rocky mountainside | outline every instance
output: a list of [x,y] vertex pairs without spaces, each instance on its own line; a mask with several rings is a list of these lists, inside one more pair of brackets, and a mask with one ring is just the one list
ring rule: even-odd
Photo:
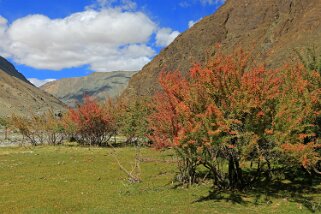
[[10,116],[13,114],[27,116],[32,113],[36,114],[44,112],[52,108],[55,111],[62,111],[65,109],[65,105],[53,96],[46,93],[37,88],[27,81],[25,77],[16,70],[13,65],[6,60],[0,56],[0,116]]
[[4,71],[6,73],[11,76],[15,77],[29,84],[31,84],[22,74],[18,72],[14,66],[4,58],[0,56],[0,70]]
[[88,76],[76,78],[68,78],[50,82],[42,86],[41,89],[53,95],[58,98],[65,103],[70,106],[74,106],[78,103],[82,102],[83,96],[86,95],[91,96],[95,98],[100,101],[105,100],[109,97],[112,98],[120,95],[124,91],[128,84],[129,79],[137,72],[121,71],[116,71],[112,72],[97,72],[93,73]]
[[256,63],[263,63],[270,67],[274,67],[279,65],[285,61],[295,57],[294,50],[300,50],[304,48],[313,46],[320,47],[321,43],[321,0],[227,0],[225,4],[215,13],[205,18],[188,30],[177,37],[173,43],[166,48],[129,81],[129,86],[123,95],[147,95],[152,93],[158,88],[157,79],[161,70],[166,66],[166,70],[170,71],[178,69],[185,73],[189,70],[190,66],[194,63],[204,63],[206,60],[207,53],[213,53],[215,44],[220,43],[224,51],[229,52],[237,47],[250,52]]

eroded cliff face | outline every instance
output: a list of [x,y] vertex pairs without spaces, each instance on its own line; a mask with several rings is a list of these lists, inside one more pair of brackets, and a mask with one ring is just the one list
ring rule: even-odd
[[173,43],[166,48],[130,80],[128,88],[124,93],[125,96],[153,94],[159,87],[157,81],[160,71],[165,68],[167,71],[178,70],[186,74],[193,63],[203,63],[207,61],[206,56],[214,52],[215,44],[221,43],[223,51],[230,52],[236,48],[241,48],[246,51],[249,51],[257,64],[264,64],[270,67],[276,67],[287,61],[292,60],[296,57],[294,50],[301,50],[306,47],[321,46],[321,0],[227,0],[225,4],[217,11],[213,14],[205,18],[188,30],[177,37]]

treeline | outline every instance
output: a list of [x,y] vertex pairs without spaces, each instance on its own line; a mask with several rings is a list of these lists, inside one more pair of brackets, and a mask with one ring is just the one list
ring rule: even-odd
[[[43,144],[56,145],[63,143],[65,141],[76,141],[79,145],[98,146],[107,146],[111,143],[114,143],[114,137],[121,135],[127,139],[125,143],[145,142],[149,140],[146,135],[148,127],[147,118],[149,111],[147,99],[138,99],[132,102],[128,102],[123,99],[115,100],[109,100],[104,103],[100,103],[90,97],[84,97],[83,104],[79,104],[76,108],[70,109],[64,113],[58,113],[51,110],[43,114],[39,115],[32,114],[28,117],[24,116],[13,115],[10,117],[4,117],[0,118],[0,125],[6,130],[5,133],[9,130],[19,132],[25,140],[33,145],[39,145]],[[8,134],[5,135],[6,139]]]
[[236,189],[241,190],[254,184],[273,179],[273,175],[277,174],[281,175],[292,170],[299,170],[310,175],[319,175],[321,170],[321,146],[320,142],[321,108],[321,80],[320,73],[313,69],[308,69],[298,64],[293,66],[287,65],[271,71],[263,66],[248,66],[249,56],[240,50],[228,56],[218,51],[213,58],[209,60],[206,66],[202,67],[198,65],[193,66],[187,76],[183,76],[180,72],[162,72],[159,79],[162,90],[150,98],[138,98],[128,101],[121,99],[107,102],[100,104],[88,97],[85,98],[84,103],[62,115],[58,116],[50,112],[42,116],[34,116],[28,119],[15,116],[11,117],[11,123],[34,144],[41,143],[45,140],[51,144],[61,143],[64,138],[74,139],[81,145],[108,146],[115,135],[125,135],[129,142],[147,142],[154,147],[161,149],[173,148],[179,158],[178,168],[179,172],[178,181],[184,184],[191,184],[200,181],[200,170],[213,180],[214,186],[220,189]]

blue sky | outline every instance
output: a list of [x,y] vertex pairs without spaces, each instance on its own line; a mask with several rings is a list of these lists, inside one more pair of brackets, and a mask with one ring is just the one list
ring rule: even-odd
[[179,34],[187,30],[191,24],[214,12],[223,4],[223,0],[86,0],[0,0],[0,54],[10,60],[17,68],[23,74],[37,85],[53,79],[81,76],[87,75],[94,71],[105,72],[116,70],[138,70],[152,59],[161,49],[165,47]]

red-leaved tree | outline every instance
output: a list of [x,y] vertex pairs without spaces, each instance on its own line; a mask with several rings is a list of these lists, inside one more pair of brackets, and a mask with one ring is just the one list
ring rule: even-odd
[[99,105],[96,101],[89,97],[84,97],[84,103],[80,105],[74,109],[70,109],[68,113],[65,116],[65,129],[76,132],[73,136],[81,143],[84,144],[101,146],[105,145],[116,132],[115,121],[109,109],[103,106]]
[[[259,180],[263,174],[270,180],[273,167],[277,165],[292,167],[302,166],[307,170],[317,171],[317,166],[320,161],[320,145],[318,141],[319,132],[320,102],[320,75],[316,72],[307,70],[300,66],[290,67],[274,70],[269,70],[262,66],[248,68],[248,55],[242,51],[238,51],[230,55],[226,55],[218,51],[213,59],[209,60],[207,66],[203,67],[196,65],[192,67],[188,76],[184,77],[178,72],[162,72],[160,76],[160,84],[163,91],[155,95],[153,108],[154,112],[149,118],[150,127],[153,132],[149,137],[158,148],[171,147],[176,150],[181,160],[179,164],[181,182],[196,182],[196,170],[199,165],[205,166],[213,178],[216,186],[223,188],[242,189],[248,184]],[[244,176],[244,168],[249,165],[251,173]]]

